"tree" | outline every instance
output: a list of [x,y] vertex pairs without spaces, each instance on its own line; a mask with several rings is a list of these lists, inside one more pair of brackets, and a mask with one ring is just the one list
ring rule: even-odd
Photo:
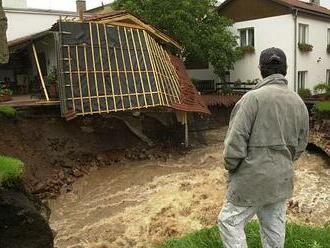
[[227,71],[233,68],[233,64],[240,58],[241,52],[237,47],[237,40],[230,30],[232,22],[224,17],[220,16],[216,11],[216,0],[131,0],[115,0],[112,7],[116,10],[126,10],[167,33],[181,43],[184,48],[184,52],[183,56],[188,60],[193,61],[209,61],[214,67],[215,72],[219,77],[223,79]]

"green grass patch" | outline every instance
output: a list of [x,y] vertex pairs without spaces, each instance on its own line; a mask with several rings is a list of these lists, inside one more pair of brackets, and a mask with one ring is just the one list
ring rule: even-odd
[[15,117],[16,115],[16,109],[14,107],[8,106],[0,106],[0,116],[9,117]]
[[24,165],[23,162],[17,159],[9,157],[4,156],[0,156],[0,185],[7,184],[9,184],[20,178],[22,176],[23,172]]
[[330,113],[330,101],[323,101],[325,102],[320,102],[315,105],[314,108],[315,111],[321,113]]
[[[322,228],[316,228],[307,226],[303,226],[294,224],[288,224],[287,227],[285,248],[330,248],[330,226]],[[158,248],[222,248],[223,246],[220,237],[218,227],[208,229],[204,229],[195,233],[190,234],[186,236],[181,239],[174,239],[167,241],[162,245]],[[248,246],[252,248],[262,248],[259,232],[259,226],[257,222],[251,222],[246,226],[247,240]]]

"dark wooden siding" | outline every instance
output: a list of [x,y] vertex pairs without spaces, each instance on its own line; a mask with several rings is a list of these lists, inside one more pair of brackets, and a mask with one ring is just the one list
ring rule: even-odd
[[236,22],[243,21],[251,20],[269,17],[282,15],[289,14],[290,10],[289,8],[276,3],[270,0],[232,0],[227,2],[224,6],[219,8],[219,14],[227,17],[231,19]]

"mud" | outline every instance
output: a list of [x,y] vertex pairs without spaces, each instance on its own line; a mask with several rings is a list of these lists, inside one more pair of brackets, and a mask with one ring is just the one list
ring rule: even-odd
[[[62,118],[56,115],[57,109],[52,110],[47,109],[37,113],[25,111],[20,112],[17,118],[12,120],[0,120],[0,154],[15,157],[23,161],[25,165],[24,181],[28,190],[32,192],[42,199],[55,198],[62,192],[70,191],[72,183],[84,175],[88,174],[91,169],[96,168],[110,166],[124,160],[138,160],[155,157],[159,158],[163,157],[162,147],[156,147],[152,149],[145,150],[149,147],[132,133],[122,121],[115,118],[104,118],[100,117],[80,118],[67,122]],[[165,144],[164,140],[172,142],[168,137],[176,138],[171,131],[161,125],[155,120],[151,118],[145,117],[143,127],[150,132],[155,130],[148,127],[151,125],[165,137],[160,143]],[[148,133],[156,144],[157,140],[152,133]]]
[[[206,138],[208,145],[196,148],[184,155],[173,155],[166,161],[159,159],[122,163],[91,172],[87,177],[79,179],[73,186],[72,191],[49,203],[52,210],[50,222],[52,227],[57,233],[55,244],[57,248],[136,247],[154,247],[170,237],[177,237],[202,228],[215,225],[218,213],[224,201],[226,188],[226,174],[221,163],[222,159],[223,141],[226,129],[222,129],[208,132]],[[289,204],[289,218],[299,222],[316,225],[325,225],[330,218],[330,185],[329,178],[330,170],[329,161],[317,154],[305,153],[296,165],[297,180],[294,199]]]

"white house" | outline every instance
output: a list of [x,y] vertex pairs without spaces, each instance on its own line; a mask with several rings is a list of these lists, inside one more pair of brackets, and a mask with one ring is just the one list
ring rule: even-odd
[[3,5],[8,22],[7,38],[9,42],[10,41],[26,36],[50,29],[53,24],[57,22],[60,17],[64,17],[69,16],[74,17],[78,16],[76,12],[60,11],[55,10],[33,9],[27,7],[26,0],[4,0]]
[[[242,59],[235,64],[234,69],[230,73],[230,81],[233,82],[239,80],[243,82],[262,78],[258,68],[260,52],[268,47],[278,47],[284,50],[287,56],[288,64],[288,73],[287,77],[290,88],[296,91],[303,88],[313,89],[314,86],[322,82],[326,82],[330,83],[330,48],[328,53],[327,48],[330,43],[330,10],[320,5],[328,6],[330,1],[308,0],[303,1],[293,0],[226,0],[218,8],[219,14],[234,20],[233,31],[238,38],[238,44],[242,47],[246,48],[246,53]],[[206,76],[210,79],[215,78],[215,76],[210,69],[204,70],[198,75],[205,80]],[[196,78],[199,72],[195,70],[191,70],[190,75]]]
[[[48,30],[61,18],[78,18],[78,12],[73,12],[54,10],[36,9],[28,8],[26,0],[3,0],[3,5],[5,13],[8,20],[7,39],[11,48],[17,45],[21,46],[39,36],[38,34]],[[33,52],[31,47],[26,46],[25,51],[23,48],[17,49],[11,49],[11,61],[8,65],[0,67],[0,81],[6,79],[12,81],[19,81],[16,75],[22,75],[18,78],[27,78],[27,80],[32,80],[37,74],[37,70],[36,66],[30,66],[34,64]],[[36,40],[35,44],[40,61],[40,66],[45,77],[53,70],[56,65],[56,56],[54,38],[53,40],[50,33],[44,40]],[[84,1],[78,0],[77,3],[77,8],[81,2],[86,3]],[[14,64],[17,66],[12,66],[9,64]],[[82,8],[86,9],[86,5]]]

